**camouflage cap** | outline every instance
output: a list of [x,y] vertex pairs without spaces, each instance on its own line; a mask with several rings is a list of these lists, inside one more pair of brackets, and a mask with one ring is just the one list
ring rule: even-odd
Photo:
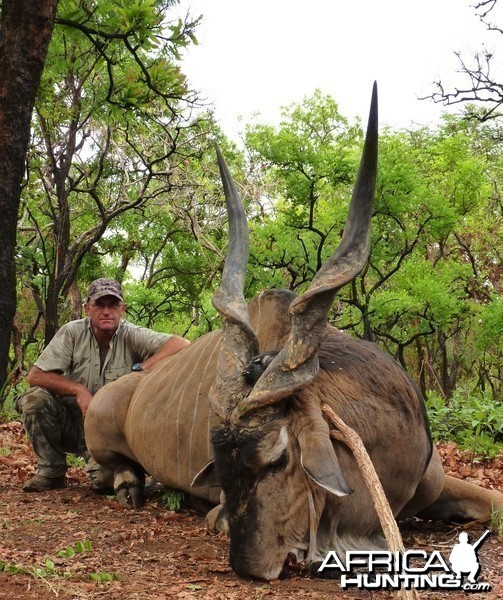
[[111,295],[116,297],[122,301],[124,300],[122,288],[120,283],[112,279],[100,278],[92,282],[89,289],[87,301],[93,301],[105,296]]

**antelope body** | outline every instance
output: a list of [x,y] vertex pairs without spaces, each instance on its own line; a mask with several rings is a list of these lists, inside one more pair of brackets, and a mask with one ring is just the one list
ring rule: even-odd
[[[85,420],[86,441],[93,458],[116,473],[114,485],[120,503],[136,506],[142,502],[142,472],[149,472],[156,480],[217,504],[207,517],[211,528],[224,526],[230,535],[230,564],[239,575],[267,579],[277,579],[289,554],[314,565],[330,551],[369,550],[385,547],[379,522],[370,497],[352,455],[344,445],[330,438],[329,426],[322,416],[321,403],[325,402],[360,435],[373,462],[395,517],[415,515],[441,519],[488,519],[492,510],[503,510],[503,495],[445,475],[431,439],[424,404],[418,389],[400,366],[374,344],[351,338],[327,324],[327,316],[338,289],[356,277],[369,256],[369,230],[377,164],[377,97],[374,89],[363,156],[341,244],[315,277],[309,289],[299,297],[288,291],[269,290],[258,295],[247,306],[242,293],[248,253],[246,216],[222,156],[218,155],[229,215],[229,249],[220,289],[213,301],[222,318],[222,331],[207,334],[177,354],[156,365],[152,374],[130,374],[101,389],[93,398]],[[244,377],[252,364],[255,378]],[[253,357],[274,350],[262,361]]]

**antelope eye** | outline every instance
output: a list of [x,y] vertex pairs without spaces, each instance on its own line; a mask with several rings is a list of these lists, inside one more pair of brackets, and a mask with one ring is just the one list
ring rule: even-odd
[[270,471],[275,472],[282,470],[287,466],[288,462],[288,454],[286,450],[281,453],[281,454],[276,460],[270,463],[269,467]]

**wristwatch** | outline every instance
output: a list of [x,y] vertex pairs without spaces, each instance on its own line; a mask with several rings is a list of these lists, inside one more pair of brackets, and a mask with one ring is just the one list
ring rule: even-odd
[[132,365],[131,370],[133,372],[139,372],[143,371],[143,367],[141,363],[136,363]]

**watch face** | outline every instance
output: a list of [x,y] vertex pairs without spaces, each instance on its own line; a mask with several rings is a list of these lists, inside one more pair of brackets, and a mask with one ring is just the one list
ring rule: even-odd
[[136,363],[132,365],[131,370],[136,372],[144,370],[142,368],[142,367],[141,363]]

